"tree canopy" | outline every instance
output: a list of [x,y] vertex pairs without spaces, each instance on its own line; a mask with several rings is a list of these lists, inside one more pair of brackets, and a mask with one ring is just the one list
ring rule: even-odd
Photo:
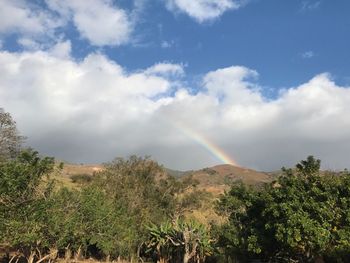
[[19,135],[16,125],[16,123],[12,118],[10,114],[4,111],[4,109],[0,108],[0,161],[2,161],[9,158],[13,158],[19,153],[20,149],[22,143],[24,138],[23,137]]
[[313,262],[318,258],[348,262],[350,247],[350,177],[348,173],[338,174],[329,174],[325,176],[320,173],[320,161],[311,156],[296,165],[295,169],[283,169],[283,175],[276,181],[266,185],[264,189],[256,189],[240,184],[233,186],[231,190],[220,199],[219,210],[228,215],[228,223],[222,227],[222,233],[219,238],[220,246],[234,257],[242,259],[251,259],[258,258],[263,261],[286,262]]

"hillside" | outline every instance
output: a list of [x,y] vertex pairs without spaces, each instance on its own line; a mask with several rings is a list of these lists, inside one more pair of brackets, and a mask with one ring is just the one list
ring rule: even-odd
[[103,166],[99,164],[80,164],[64,163],[63,169],[60,171],[56,171],[52,174],[52,178],[55,179],[58,184],[58,185],[67,187],[72,188],[79,186],[79,182],[82,182],[84,179],[88,181],[90,179],[91,181],[91,176],[95,173],[99,171],[103,168]]
[[[205,190],[216,195],[220,194],[227,190],[232,183],[239,181],[249,185],[257,185],[271,181],[273,177],[270,173],[259,172],[251,169],[226,164],[218,165],[193,171],[178,171],[165,168],[166,173],[179,179],[182,180],[190,176],[199,182],[198,188]],[[102,169],[102,165],[82,164],[65,164],[63,170],[58,174],[55,177],[58,181],[67,186],[74,186],[74,179],[78,176],[88,177]]]
[[250,169],[231,165],[225,164],[223,165],[219,165],[187,173],[184,177],[191,176],[199,182],[199,187],[204,190],[206,190],[214,194],[220,194],[227,190],[232,183],[240,181],[248,185],[258,185],[264,183],[269,182],[273,179],[268,173],[260,172]]

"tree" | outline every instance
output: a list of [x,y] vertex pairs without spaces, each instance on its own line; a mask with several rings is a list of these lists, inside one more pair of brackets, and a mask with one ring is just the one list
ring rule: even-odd
[[128,159],[117,158],[112,162],[105,165],[105,169],[98,173],[91,184],[104,191],[114,208],[115,212],[119,214],[118,223],[120,227],[120,238],[116,244],[115,251],[120,251],[120,256],[128,257],[139,256],[142,246],[148,237],[148,231],[147,226],[151,224],[156,224],[181,217],[185,212],[190,210],[199,205],[199,197],[203,196],[202,192],[194,191],[190,191],[196,183],[194,180],[190,179],[182,181],[178,181],[174,178],[166,174],[162,166],[147,157],[143,158],[132,156]]
[[16,157],[19,152],[24,138],[20,136],[17,130],[15,121],[12,118],[10,114],[6,112],[1,108],[0,109],[0,161],[3,161],[7,159]]
[[49,157],[40,158],[37,152],[31,150],[27,150],[19,154],[17,158],[6,162],[0,163],[0,244],[7,244],[12,248],[17,250],[28,258],[38,251],[43,252],[48,246],[48,238],[47,234],[48,230],[46,223],[48,219],[49,198],[53,189],[53,184],[49,181],[43,181],[43,177],[50,174],[53,170],[54,166],[54,159]]
[[[21,151],[18,156],[0,163],[0,245],[4,244],[28,259],[45,259],[54,252],[61,255],[65,253],[97,258],[121,258],[129,260],[140,256],[149,235],[148,225],[170,221],[175,222],[174,218],[183,217],[183,212],[192,210],[199,203],[197,193],[192,189],[195,182],[191,179],[180,181],[166,175],[162,167],[148,158],[141,158],[133,156],[128,159],[117,159],[110,163],[105,165],[105,169],[92,176],[91,180],[74,189],[62,188],[57,188],[49,176],[56,168],[54,158],[40,157],[38,153],[32,150]],[[182,242],[176,251],[182,255],[180,259],[186,262],[196,259],[203,259],[208,253],[211,243],[207,230],[203,226],[190,222],[185,223],[177,223],[173,229],[181,238]]]
[[128,224],[133,223],[128,220],[127,215],[118,210],[114,204],[113,199],[108,197],[103,189],[101,189],[94,185],[88,185],[79,190],[70,190],[66,188],[62,188],[51,196],[50,201],[50,206],[48,210],[50,217],[47,222],[51,242],[50,246],[62,252],[69,248],[70,251],[79,254],[80,250],[84,256],[99,258],[105,258],[109,256],[116,258],[119,256],[124,257],[128,256],[128,242],[133,235],[130,235],[131,230]]
[[266,185],[264,189],[256,189],[242,185],[236,185],[220,199],[219,210],[228,214],[228,223],[222,227],[222,231],[219,235],[219,246],[232,252],[231,256],[235,256],[246,260],[256,258],[264,261],[285,262],[312,262],[318,258],[336,259],[340,262],[347,261],[346,254],[350,252],[349,233],[350,211],[349,200],[350,196],[349,175],[346,171],[340,175],[331,174],[323,177],[320,172],[320,161],[311,156],[305,160],[297,164],[295,169],[283,169],[283,175],[277,181]]

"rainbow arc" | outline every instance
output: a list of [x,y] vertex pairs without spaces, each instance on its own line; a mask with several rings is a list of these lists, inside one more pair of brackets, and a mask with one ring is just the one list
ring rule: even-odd
[[222,149],[203,135],[197,132],[192,129],[181,124],[177,122],[175,123],[175,127],[188,137],[192,139],[204,148],[224,164],[230,164],[235,166],[239,166],[237,162],[232,158]]

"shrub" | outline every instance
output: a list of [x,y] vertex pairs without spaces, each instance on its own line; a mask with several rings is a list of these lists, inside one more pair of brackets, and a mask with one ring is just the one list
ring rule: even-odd
[[229,222],[222,227],[219,236],[219,245],[223,251],[231,256],[246,260],[257,258],[264,261],[281,262],[308,262],[313,261],[320,257],[336,260],[338,262],[347,262],[350,249],[350,175],[346,172],[339,176],[335,175],[321,176],[320,171],[320,161],[311,156],[297,164],[296,169],[283,169],[283,176],[259,190],[239,184],[235,185],[228,193],[221,197],[219,204],[219,210],[228,215]]
[[74,184],[75,183],[83,184],[90,183],[92,180],[92,176],[88,174],[74,174],[76,175],[71,175],[70,178]]

